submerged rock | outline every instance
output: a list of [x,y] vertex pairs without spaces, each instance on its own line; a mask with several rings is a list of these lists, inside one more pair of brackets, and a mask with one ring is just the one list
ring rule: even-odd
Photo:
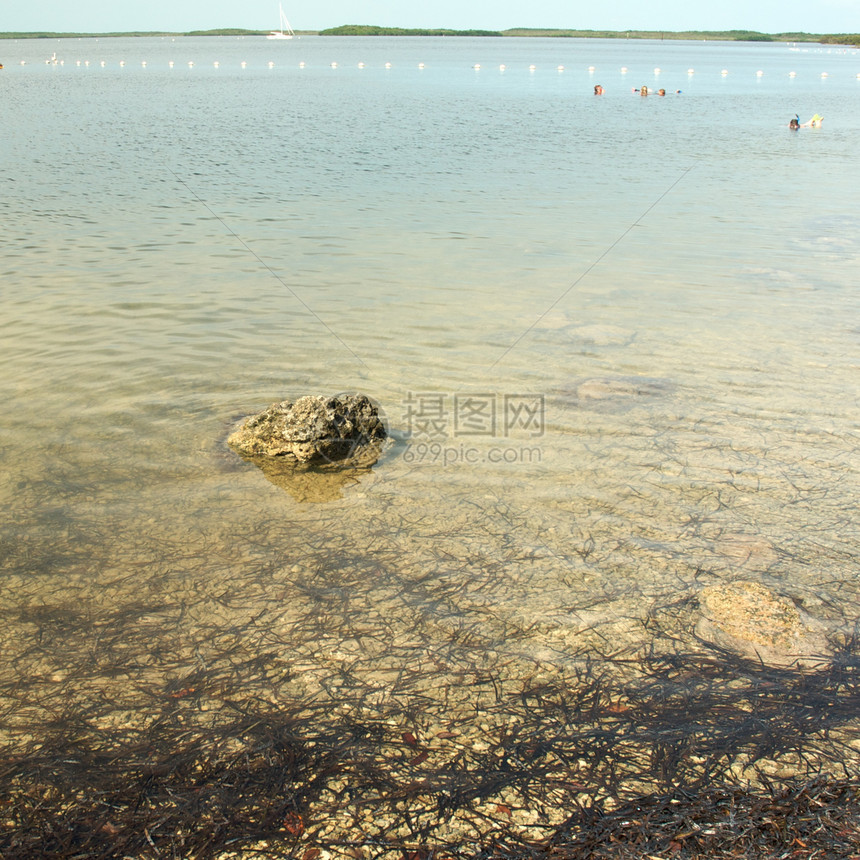
[[723,534],[716,542],[715,549],[719,556],[734,568],[742,568],[765,571],[774,566],[779,560],[777,552],[773,545],[761,536],[738,533]]
[[669,381],[657,378],[628,376],[621,377],[608,377],[588,379],[578,384],[575,390],[576,397],[581,401],[601,401],[613,399],[627,399],[660,396],[671,392],[672,386]]
[[636,332],[613,325],[605,324],[593,324],[591,325],[580,325],[572,326],[567,329],[572,339],[584,345],[601,347],[608,346],[628,346],[634,341]]
[[776,593],[759,583],[750,581],[738,581],[704,588],[698,595],[701,615],[696,625],[696,635],[703,640],[719,647],[774,667],[810,669],[822,666],[827,663],[832,655],[832,649],[824,634],[824,626],[804,612],[790,599]]
[[387,434],[377,408],[364,394],[347,394],[333,397],[307,395],[297,399],[274,404],[262,412],[247,419],[242,426],[228,437],[227,443],[246,458],[288,458],[298,464],[339,463],[348,466],[359,464],[366,465],[376,460]]

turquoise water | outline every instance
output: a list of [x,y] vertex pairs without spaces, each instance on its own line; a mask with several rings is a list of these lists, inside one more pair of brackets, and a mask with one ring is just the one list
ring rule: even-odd
[[[378,701],[416,691],[451,706],[464,670],[502,666],[512,680],[564,669],[590,649],[644,648],[654,635],[647,616],[721,579],[755,578],[795,598],[836,632],[852,628],[858,608],[858,328],[860,52],[819,46],[524,39],[307,39],[277,45],[262,39],[125,39],[0,42],[4,112],[2,290],[0,593],[10,670],[64,685],[64,696],[128,697],[126,719],[146,709],[130,691],[136,681],[166,681],[276,641],[300,674],[297,687],[253,677],[263,696],[342,695],[349,684],[371,686]],[[223,440],[240,418],[283,398],[353,390],[371,395],[385,412],[395,440],[371,472],[277,485],[228,451]],[[99,624],[118,636],[110,674],[90,646]],[[32,619],[72,612],[55,640]],[[823,128],[788,131],[790,117],[824,114]],[[403,666],[427,667],[422,679],[404,681]],[[667,97],[636,95],[640,86],[667,88]],[[348,665],[351,680],[325,686]]]

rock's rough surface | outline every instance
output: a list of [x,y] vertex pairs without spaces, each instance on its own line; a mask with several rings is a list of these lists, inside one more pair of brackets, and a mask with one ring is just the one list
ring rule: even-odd
[[832,655],[832,649],[825,636],[823,626],[800,609],[789,599],[776,593],[759,583],[750,581],[737,581],[705,588],[698,595],[701,614],[696,626],[696,633],[700,638],[717,646],[772,666],[808,669],[824,665]]
[[294,401],[283,401],[246,420],[240,428],[228,437],[228,444],[247,457],[289,457],[301,464],[320,463],[341,463],[348,465],[375,459],[387,434],[376,407],[365,395],[349,394],[335,397],[303,396]]

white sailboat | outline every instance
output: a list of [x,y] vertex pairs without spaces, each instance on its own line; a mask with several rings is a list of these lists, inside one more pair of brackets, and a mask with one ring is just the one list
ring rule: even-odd
[[291,27],[289,22],[284,12],[281,4],[279,4],[280,24],[280,29],[270,32],[267,37],[269,39],[292,39],[295,34]]

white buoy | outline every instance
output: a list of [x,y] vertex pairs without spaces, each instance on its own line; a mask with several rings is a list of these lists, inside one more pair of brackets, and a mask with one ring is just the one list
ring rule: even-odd
[[192,61],[188,61],[188,66],[189,68],[193,68],[194,64],[194,62]]
[[213,64],[214,68],[219,68],[220,66],[220,62],[218,61],[214,61]]
[[274,63],[273,61],[269,61],[268,64],[268,68],[270,68],[270,69],[274,67]]
[[358,64],[358,68],[361,69],[365,68],[365,63],[363,62],[359,62]]
[[694,70],[693,68],[689,68],[687,71],[688,76],[692,76],[694,74]]
[[[90,63],[89,59],[84,62],[85,67],[89,67]],[[23,60],[22,63],[23,65]]]
[[241,61],[240,63],[240,67],[244,69],[245,68],[247,67],[247,62],[245,61]]
[[391,62],[387,62],[383,65],[386,69],[390,69],[392,66]]
[[562,65],[560,65],[557,67],[557,71],[562,72],[563,72],[565,67]]
[[119,63],[120,67],[124,67],[126,65],[125,61],[120,61]]
[[500,71],[504,72],[506,69],[506,65],[504,64],[500,64],[499,68],[499,72]]
[[168,62],[169,68],[174,68],[174,60],[173,62],[172,60]]
[[788,74],[789,77],[792,78],[796,77],[796,72],[794,71],[790,71]]
[[305,68],[305,61],[300,61],[299,64],[299,68]]
[[420,69],[424,69],[425,68],[425,64],[422,62],[418,64],[418,68]]
[[728,71],[727,69],[723,69],[721,72],[722,77],[723,76],[727,76],[728,75]]
[[659,67],[655,67],[654,69],[654,73],[655,75],[659,75],[661,73],[661,69]]
[[628,72],[628,68],[624,66],[620,68],[620,70],[622,74],[626,74]]
[[106,61],[102,60],[101,62],[100,60],[100,65],[103,69],[106,65]]
[[756,75],[758,77],[762,77],[764,74],[763,70],[757,70]]
[[534,72],[536,69],[536,65],[532,64],[529,67],[529,71]]
[[333,61],[330,65],[331,68],[337,68],[338,63]]
[[822,78],[825,78],[829,76],[828,72],[822,72],[821,75]]
[[480,70],[481,67],[480,64],[475,64],[471,67],[475,70]]
[[595,70],[595,65],[594,67],[593,65],[588,67],[588,71],[590,72],[594,72]]
[[141,61],[141,64],[142,68],[146,68],[147,64],[147,61],[143,60],[145,61]]

